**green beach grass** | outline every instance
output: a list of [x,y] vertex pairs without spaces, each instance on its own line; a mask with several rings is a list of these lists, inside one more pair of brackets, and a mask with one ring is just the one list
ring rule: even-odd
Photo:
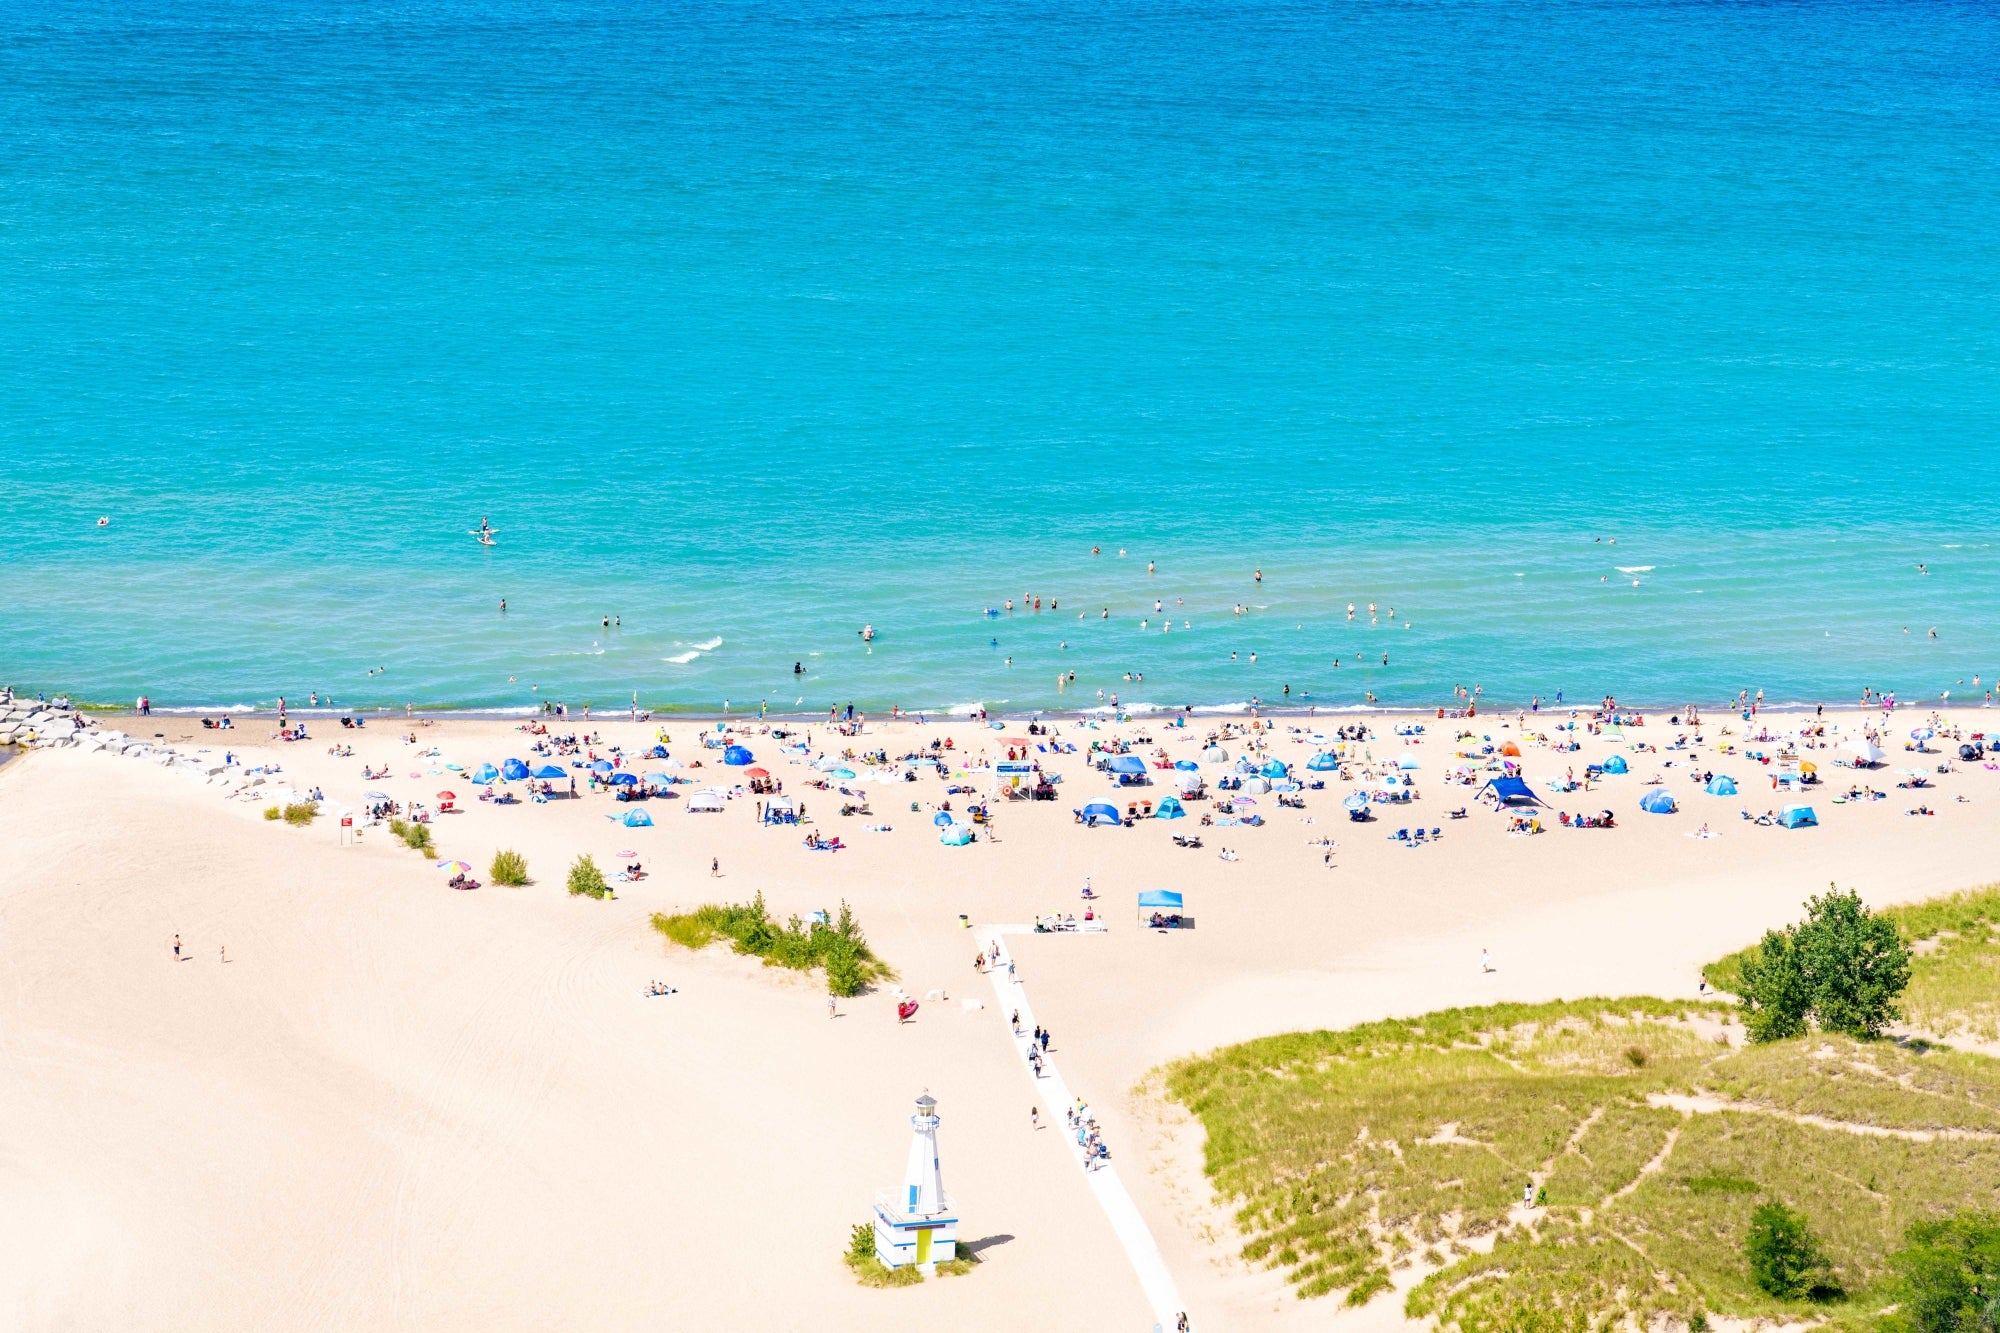
[[771,920],[761,892],[748,904],[706,904],[686,913],[653,915],[652,926],[670,941],[685,948],[697,950],[727,938],[735,952],[761,957],[766,964],[801,971],[824,970],[830,995],[849,996],[859,994],[869,983],[894,977],[894,971],[870,950],[864,934],[844,899],[830,924],[808,923],[795,914],[783,925]]
[[[1468,1333],[1581,1333],[1618,1326],[1706,1326],[1710,1316],[1872,1327],[1900,1296],[1894,1258],[1910,1226],[2000,1195],[2000,1060],[1925,1042],[1865,1041],[1823,1033],[1744,1047],[1731,1003],[1626,998],[1485,1007],[1250,1042],[1165,1067],[1158,1084],[1207,1130],[1205,1173],[1234,1210],[1246,1260],[1282,1270],[1299,1295],[1366,1303],[1411,1273],[1405,1312]],[[1993,1021],[2000,890],[1987,888],[1890,913],[1918,948],[1904,1010],[1925,1032],[1985,1034]],[[1745,1249],[1756,1217],[1804,1225],[1827,1270],[1790,1288],[1754,1271]],[[1707,969],[1719,990],[1740,976],[1741,954]],[[1523,1207],[1523,1188],[1532,1186],[1539,1206]]]

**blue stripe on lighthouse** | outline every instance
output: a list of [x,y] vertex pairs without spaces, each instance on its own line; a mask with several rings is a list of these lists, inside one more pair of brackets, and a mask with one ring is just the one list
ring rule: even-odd
[[919,1189],[917,1185],[913,1184],[908,1187],[908,1207],[913,1210],[917,1202],[918,1198]]

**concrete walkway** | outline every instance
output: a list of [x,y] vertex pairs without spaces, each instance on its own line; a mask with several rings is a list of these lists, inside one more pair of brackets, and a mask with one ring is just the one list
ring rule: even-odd
[[[977,933],[983,949],[999,948],[999,962],[987,972],[997,1000],[999,1019],[1050,1120],[1051,1128],[1061,1135],[1123,1247],[1155,1316],[1155,1333],[1171,1333],[1184,1307],[1170,1272],[1147,1225],[1109,1160],[1090,1167],[1066,1122],[1067,1111],[1076,1104],[1076,1095],[1063,1078],[1054,1057],[1044,1057],[1041,1077],[1036,1078],[1026,1056],[1037,1024],[1024,981],[1007,977],[1012,958],[1005,941],[1006,935],[1031,933],[1032,927],[1016,925],[985,926]],[[1020,1033],[1016,1035],[1010,1021],[1017,1010],[1020,1016]]]

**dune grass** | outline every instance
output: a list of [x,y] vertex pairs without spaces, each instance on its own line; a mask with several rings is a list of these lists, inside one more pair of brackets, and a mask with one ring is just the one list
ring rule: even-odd
[[428,855],[435,852],[430,826],[424,823],[393,819],[389,822],[391,834],[401,840],[412,849]]
[[705,904],[686,914],[654,914],[652,924],[665,938],[680,946],[697,950],[726,937],[736,952],[761,957],[767,965],[802,971],[823,969],[831,995],[854,996],[872,981],[893,978],[893,970],[869,949],[865,936],[845,900],[830,924],[808,923],[795,914],[783,925],[771,920],[761,892],[748,904]]
[[290,802],[283,807],[282,815],[284,822],[296,827],[310,825],[319,813],[318,803],[313,801]]
[[[1914,949],[1910,983],[1898,1002],[1909,1030],[1940,1040],[2000,1041],[2000,883],[1918,903],[1884,909],[1883,914],[1896,923]],[[1708,965],[1703,971],[1712,987],[1731,995],[1742,994],[1742,961],[1754,951],[1754,945]]]
[[525,859],[519,852],[503,849],[495,852],[489,868],[489,877],[494,884],[514,887],[524,886],[530,883]]
[[[1735,1049],[1712,1036],[1719,1005],[1625,998],[1450,1011],[1418,1019],[1253,1041],[1163,1070],[1165,1091],[1195,1112],[1207,1130],[1206,1169],[1221,1196],[1235,1202],[1248,1260],[1284,1270],[1302,1298],[1340,1292],[1357,1305],[1388,1289],[1393,1271],[1418,1263],[1431,1270],[1408,1296],[1407,1311],[1468,1333],[1582,1333],[1620,1322],[1690,1324],[1716,1314],[1755,1319],[1821,1318],[1858,1328],[1894,1300],[1890,1260],[1908,1224],[2000,1190],[2000,1062],[1958,1052],[1818,1036]],[[1744,1253],[1753,1213],[1779,1202],[1807,1220],[1847,1298],[1834,1304],[1776,1297],[1758,1287]],[[1546,1206],[1521,1210],[1523,1186],[1534,1184]],[[1939,1128],[1989,1137],[1916,1138]],[[1693,1115],[1661,1103],[1667,1096],[1692,1099]]]

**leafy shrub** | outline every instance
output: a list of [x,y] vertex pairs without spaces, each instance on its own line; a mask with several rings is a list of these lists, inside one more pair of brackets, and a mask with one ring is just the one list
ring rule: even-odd
[[263,812],[263,818],[268,821],[276,821],[280,819],[282,815],[280,807],[273,805],[265,808]]
[[317,802],[307,801],[289,803],[283,808],[282,816],[285,822],[296,827],[309,825],[319,812]]
[[496,884],[517,887],[529,884],[526,860],[516,851],[503,849],[495,852],[489,870],[489,878]]
[[851,1262],[876,1257],[874,1225],[865,1223],[853,1226],[851,1230],[850,1243],[846,1257]]
[[734,952],[762,957],[767,965],[802,971],[824,969],[831,995],[856,996],[870,981],[894,975],[869,949],[863,933],[844,899],[832,924],[808,923],[795,915],[782,925],[771,920],[761,891],[749,904],[706,904],[687,914],[655,914],[652,925],[671,941],[696,950],[723,937],[731,941]]
[[1894,920],[1871,912],[1853,891],[1830,890],[1807,901],[1807,920],[1781,931],[1768,931],[1756,949],[1742,959],[1740,973],[1747,1028],[1753,1041],[1765,1042],[1803,1035],[1811,1019],[1822,1029],[1865,1039],[1878,1036],[1885,1025],[1901,1016],[1895,1000],[1908,984],[1911,972],[1910,953]]
[[567,884],[570,895],[586,895],[601,900],[611,896],[611,890],[602,873],[590,855],[586,854],[578,857],[569,870]]
[[1803,1216],[1780,1202],[1763,1204],[1753,1213],[1751,1227],[1745,1243],[1745,1253],[1756,1285],[1768,1294],[1784,1299],[1823,1299],[1840,1294],[1831,1276],[1831,1268]]
[[1906,1247],[1891,1258],[1900,1278],[1902,1300],[1893,1324],[1914,1333],[1993,1333],[2000,1328],[2000,1216],[1978,1212],[1962,1212],[1950,1217],[1913,1223],[1905,1234]]
[[392,819],[390,823],[391,834],[401,839],[408,847],[428,855],[434,851],[431,830],[427,824],[396,819]]

